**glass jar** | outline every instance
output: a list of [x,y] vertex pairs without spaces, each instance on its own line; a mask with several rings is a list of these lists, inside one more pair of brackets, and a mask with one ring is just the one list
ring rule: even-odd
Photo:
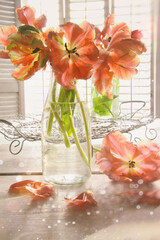
[[92,103],[91,106],[92,110],[91,111],[91,115],[93,118],[100,119],[116,119],[119,113],[119,79],[113,78],[112,81],[113,85],[111,93],[112,93],[113,97],[113,99],[109,99],[107,95],[108,94],[101,95],[98,93],[94,85],[92,83],[91,95],[91,99]]
[[55,96],[53,96],[55,92],[54,85],[54,83],[50,88],[49,93],[45,104],[42,116],[42,158],[43,172],[44,180],[50,183],[70,185],[70,184],[74,184],[83,183],[90,177],[91,173],[90,165],[91,157],[91,142],[90,121],[89,112],[86,103],[81,101],[77,102],[59,102],[55,101]]

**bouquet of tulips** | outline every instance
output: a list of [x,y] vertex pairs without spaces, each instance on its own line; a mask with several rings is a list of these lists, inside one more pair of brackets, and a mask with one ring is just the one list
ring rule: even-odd
[[[22,81],[30,78],[39,70],[45,70],[47,63],[49,63],[55,76],[54,87],[52,102],[60,101],[69,102],[80,101],[80,97],[76,85],[77,81],[87,80],[92,78],[95,87],[100,95],[106,95],[110,99],[114,98],[111,92],[112,88],[112,81],[113,77],[120,79],[131,79],[137,72],[136,68],[140,63],[138,56],[144,52],[146,52],[146,48],[144,44],[141,40],[142,36],[141,32],[137,30],[131,31],[126,23],[122,22],[117,24],[114,23],[114,15],[110,14],[106,20],[102,31],[97,27],[86,21],[83,22],[79,25],[74,23],[68,22],[61,25],[56,29],[52,27],[44,30],[46,23],[46,16],[42,15],[36,19],[34,9],[28,6],[25,6],[16,10],[17,15],[19,20],[22,25],[19,27],[13,26],[0,27],[0,41],[4,46],[4,50],[0,51],[0,58],[9,58],[16,67],[12,74],[15,79]],[[66,147],[70,147],[70,145],[68,137],[73,134],[75,139],[74,130],[71,117],[75,112],[68,109],[68,113],[62,110],[61,115],[56,117],[60,124],[60,128],[65,140]],[[87,136],[87,123],[82,104],[81,106],[84,121]],[[56,85],[60,84],[60,89],[58,99],[56,99]],[[52,127],[52,116],[48,125],[48,136]],[[84,155],[82,150],[79,146],[79,150],[86,163],[88,160]],[[70,121],[70,127],[66,124],[67,118],[63,118],[64,114],[68,114],[68,121]],[[51,116],[54,105],[51,103]],[[77,145],[78,146],[78,138]]]

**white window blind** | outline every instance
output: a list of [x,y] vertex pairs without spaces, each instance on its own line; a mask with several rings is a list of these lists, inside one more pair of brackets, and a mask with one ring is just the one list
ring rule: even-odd
[[[146,105],[140,113],[146,116],[153,113],[153,101],[154,97],[153,86],[154,82],[153,81],[153,62],[152,64],[153,56],[153,34],[152,30],[153,26],[152,27],[153,22],[152,15],[152,0],[124,0],[118,1],[120,0],[114,0],[113,11],[115,15],[115,21],[118,22],[124,21],[128,24],[131,30],[137,29],[141,30],[143,34],[143,38],[142,40],[145,44],[147,48],[147,52],[142,54],[140,57],[140,63],[138,67],[138,73],[133,79],[129,80],[120,80],[120,102],[127,101],[145,101]],[[136,110],[142,106],[142,103],[134,103],[122,105],[122,109],[123,113],[128,113],[133,114]]]
[[[18,118],[22,113],[23,115],[23,105],[22,107],[23,101],[23,88],[22,84],[18,83],[15,79],[11,77],[12,72],[14,68],[12,63],[11,63],[9,59],[0,59],[0,118],[6,119],[13,118]],[[15,9],[18,5],[18,1],[12,0],[0,0],[0,26],[5,26],[16,25],[17,22],[15,14]],[[2,44],[0,44],[0,48],[1,50],[4,48]]]

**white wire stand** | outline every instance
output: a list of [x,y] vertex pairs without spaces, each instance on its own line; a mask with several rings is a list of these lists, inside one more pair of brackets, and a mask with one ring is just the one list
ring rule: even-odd
[[[119,107],[119,113],[116,119],[98,119],[91,118],[91,125],[92,139],[100,139],[105,137],[108,132],[115,131],[119,131],[123,133],[127,133],[131,135],[132,140],[132,136],[131,131],[139,128],[144,125],[145,129],[145,137],[152,140],[157,137],[157,133],[155,129],[149,129],[148,124],[153,122],[156,119],[152,115],[148,116],[144,116],[143,109],[146,104],[144,101],[127,101],[121,103]],[[11,121],[3,120],[5,119],[0,119],[0,132],[9,142],[10,140],[9,150],[12,154],[17,155],[22,151],[23,147],[25,141],[29,141],[32,142],[41,140],[41,116],[31,116],[23,120],[23,119]],[[122,105],[129,103],[135,104],[140,103],[141,107],[132,114],[124,114],[121,110]],[[138,140],[138,137],[134,140]],[[150,133],[149,135],[148,137],[148,133]]]

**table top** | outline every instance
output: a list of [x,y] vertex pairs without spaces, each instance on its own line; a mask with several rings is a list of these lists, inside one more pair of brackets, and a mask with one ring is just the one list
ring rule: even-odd
[[[22,151],[16,156],[12,155],[8,150],[8,142],[2,141],[2,138],[0,138],[0,206],[0,240],[70,240],[133,240],[160,240],[160,205],[137,204],[133,202],[129,202],[120,195],[121,192],[126,191],[128,187],[141,189],[141,185],[125,185],[121,183],[114,183],[105,175],[98,173],[94,173],[88,181],[84,185],[78,186],[54,186],[55,194],[51,197],[43,201],[32,202],[30,198],[25,196],[15,196],[9,194],[8,190],[11,184],[22,180],[29,179],[43,181],[41,165],[41,159],[40,142],[27,143]],[[68,207],[64,197],[73,197],[86,190],[91,190],[98,205],[89,207],[85,210],[75,210]],[[156,182],[157,187],[160,187],[160,182]],[[151,187],[148,184],[147,188]]]
[[[101,174],[93,174],[86,184],[82,186],[67,187],[61,186],[55,186],[55,195],[44,201],[31,202],[31,200],[25,196],[11,196],[8,192],[9,186],[14,182],[25,179],[42,180],[42,176],[38,176],[34,175],[30,176],[19,175],[15,176],[1,176],[0,179],[1,184],[0,195],[0,240],[15,240],[19,239],[30,240],[66,240],[70,239],[77,240],[90,240],[94,239],[101,240],[103,239],[108,240],[116,239],[123,240],[160,240],[160,206],[152,206],[132,204],[127,202],[119,196],[124,186],[120,184],[114,184],[105,176]],[[64,197],[72,197],[86,190],[92,190],[95,198],[98,203],[98,206],[93,206],[85,210],[75,210],[68,208],[67,204],[64,200]]]

